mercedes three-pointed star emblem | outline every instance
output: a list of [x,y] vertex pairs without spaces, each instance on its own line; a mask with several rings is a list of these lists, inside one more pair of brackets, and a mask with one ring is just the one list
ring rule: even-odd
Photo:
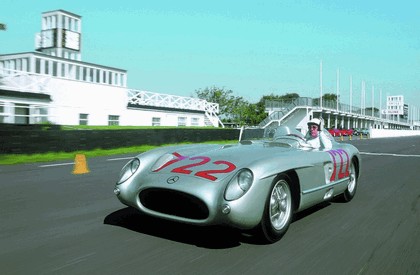
[[168,178],[167,181],[168,184],[172,184],[178,181],[179,179],[179,177],[177,176],[172,176]]

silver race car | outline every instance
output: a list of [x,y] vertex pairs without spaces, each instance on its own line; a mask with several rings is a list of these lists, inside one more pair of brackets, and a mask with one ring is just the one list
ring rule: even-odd
[[354,197],[361,168],[359,151],[351,144],[337,143],[327,131],[323,130],[333,144],[332,149],[324,150],[311,148],[299,131],[282,126],[277,128],[272,137],[260,140],[242,140],[236,144],[220,145],[198,144],[161,147],[138,155],[124,166],[114,190],[115,195],[123,204],[133,207],[146,214],[164,219],[198,225],[227,225],[241,230],[252,231],[265,242],[270,243],[278,241],[286,232],[294,214],[324,201],[328,201],[334,198],[349,201]]

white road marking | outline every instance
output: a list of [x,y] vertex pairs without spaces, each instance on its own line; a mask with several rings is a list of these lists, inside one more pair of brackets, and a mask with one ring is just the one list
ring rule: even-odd
[[384,153],[376,153],[364,152],[360,152],[360,154],[368,155],[383,156],[388,156],[405,157],[420,157],[420,155],[414,155],[400,154]]
[[[53,167],[60,166],[73,165],[76,163],[74,162],[71,162],[67,163],[63,163],[53,164],[43,165],[37,166],[41,168]],[[135,157],[126,157],[122,158],[115,158],[107,159],[107,161],[111,161],[126,160],[132,159]]]
[[69,261],[65,264],[57,267],[52,270],[54,271],[58,271],[62,269],[66,268],[73,265],[79,264],[80,262],[88,260],[88,258],[96,254],[96,252],[92,252],[92,253],[87,254],[73,259]]
[[123,158],[117,158],[107,159],[107,161],[112,161],[123,160],[127,160],[135,158],[133,157],[125,157]]
[[72,162],[70,163],[63,163],[55,164],[43,165],[39,166],[40,168],[51,167],[60,166],[73,165],[76,163]]

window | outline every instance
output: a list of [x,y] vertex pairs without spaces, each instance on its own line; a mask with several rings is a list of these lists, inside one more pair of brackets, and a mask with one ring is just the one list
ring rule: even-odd
[[152,120],[152,126],[160,126],[161,124],[161,118],[157,117],[153,117]]
[[43,73],[48,74],[50,74],[50,69],[51,71],[50,66],[50,62],[46,60],[45,63],[45,72]]
[[35,67],[35,72],[39,74],[41,73],[41,60],[38,58],[36,58],[35,61],[36,66]]
[[0,102],[0,123],[4,123],[4,115],[5,117],[4,112],[4,102]]
[[185,117],[178,117],[178,126],[186,126],[187,118]]
[[53,76],[58,76],[58,67],[57,62],[54,61],[53,64]]
[[110,126],[115,125],[119,125],[119,116],[117,115],[109,115],[108,118],[108,125]]
[[34,106],[32,114],[33,117],[33,121],[36,123],[47,123],[48,121],[48,109],[47,107],[35,106]]
[[83,68],[83,80],[86,81],[88,77],[88,68],[84,67]]
[[79,125],[88,125],[88,114],[79,114]]
[[89,75],[90,73],[89,77],[89,81],[92,82],[93,82],[94,76],[94,69],[92,68],[89,69]]
[[59,76],[63,77],[66,77],[66,73],[64,64],[62,63],[60,64],[61,68],[61,75]]
[[199,118],[195,117],[191,118],[191,126],[199,126]]
[[20,104],[16,103],[15,106],[15,123],[18,124],[29,124],[29,122],[30,106],[27,104]]

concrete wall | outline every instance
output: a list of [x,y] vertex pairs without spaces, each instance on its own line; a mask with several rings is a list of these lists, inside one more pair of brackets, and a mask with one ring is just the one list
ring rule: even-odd
[[374,128],[370,129],[370,138],[377,138],[394,137],[411,136],[415,136],[420,135],[420,130],[403,130],[383,129],[372,129]]
[[0,127],[0,154],[27,154],[51,152],[73,152],[82,150],[103,149],[108,149],[135,146],[144,145],[156,145],[173,144],[185,142],[197,143],[200,142],[220,140],[237,140],[239,137],[240,130],[236,129],[209,128],[207,129],[181,128],[167,129],[163,128],[151,129],[129,130],[58,130],[55,125],[53,129],[47,130],[41,128],[46,126],[35,125],[31,126],[27,125],[23,126],[2,124]]

